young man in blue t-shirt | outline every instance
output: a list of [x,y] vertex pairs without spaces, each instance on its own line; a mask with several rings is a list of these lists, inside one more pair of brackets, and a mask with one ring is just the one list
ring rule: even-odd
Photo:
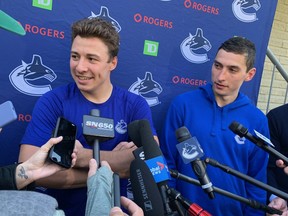
[[74,82],[65,85],[52,90],[39,98],[34,108],[32,115],[32,119],[27,128],[21,143],[19,159],[20,162],[27,160],[45,141],[49,139],[54,128],[58,117],[62,116],[73,123],[77,126],[77,138],[83,146],[78,152],[76,165],[71,169],[60,172],[50,177],[36,181],[36,185],[41,187],[48,188],[47,193],[55,197],[59,204],[59,208],[64,210],[66,215],[84,215],[87,196],[86,184],[89,161],[92,157],[92,153],[91,146],[88,145],[83,135],[83,115],[89,115],[91,110],[98,109],[101,117],[109,118],[114,120],[114,129],[115,135],[113,139],[100,143],[100,156],[101,160],[108,161],[113,171],[119,174],[121,179],[121,195],[127,196],[127,191],[126,187],[130,164],[134,158],[132,152],[136,147],[133,142],[128,142],[127,125],[134,120],[147,119],[153,126],[151,112],[150,108],[144,98],[112,84],[110,79],[111,73],[116,67],[118,62],[119,36],[112,24],[104,20],[97,18],[85,19],[75,22],[72,27],[72,41],[70,61],[70,69]]

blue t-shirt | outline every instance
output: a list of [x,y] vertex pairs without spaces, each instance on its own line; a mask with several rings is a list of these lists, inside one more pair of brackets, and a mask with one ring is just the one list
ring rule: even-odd
[[[90,111],[97,108],[100,112],[100,117],[109,118],[114,120],[114,138],[104,142],[100,143],[100,150],[111,150],[122,141],[129,141],[127,130],[127,125],[135,120],[144,119],[149,120],[151,126],[154,134],[156,134],[155,130],[153,126],[152,117],[150,108],[145,99],[124,89],[114,86],[110,98],[105,102],[100,104],[96,104],[87,100],[78,89],[75,83],[71,83],[57,88],[44,94],[37,102],[32,113],[32,119],[27,128],[21,144],[31,144],[39,147],[45,143],[51,138],[52,132],[56,125],[57,117],[62,116],[73,123],[77,126],[77,138],[85,148],[92,148],[87,143],[83,135],[83,129],[82,125],[83,121],[83,115],[90,115]],[[66,190],[47,189],[46,192],[56,198],[59,204],[59,208],[65,211],[65,215],[84,215],[87,198],[87,192],[86,188],[79,188],[75,189],[64,189]],[[127,179],[121,179],[121,195],[127,196]]]

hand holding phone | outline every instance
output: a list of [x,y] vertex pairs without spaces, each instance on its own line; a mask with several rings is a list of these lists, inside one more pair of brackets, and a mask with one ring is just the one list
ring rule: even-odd
[[66,168],[70,168],[72,164],[72,159],[71,155],[73,151],[75,144],[77,128],[76,127],[73,123],[62,117],[59,117],[57,120],[56,127],[53,133],[52,137],[57,137],[62,136],[63,138],[61,142],[55,145],[51,148],[49,152],[49,156],[50,160],[57,164]]

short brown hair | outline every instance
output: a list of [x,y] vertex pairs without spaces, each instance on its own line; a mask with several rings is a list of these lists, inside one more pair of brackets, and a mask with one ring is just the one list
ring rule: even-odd
[[79,35],[80,37],[87,38],[91,38],[95,37],[101,39],[108,48],[108,51],[110,56],[110,60],[114,57],[118,55],[120,38],[118,33],[111,23],[103,19],[97,17],[95,18],[88,18],[82,19],[73,23],[72,28],[72,42],[75,38],[75,37]]

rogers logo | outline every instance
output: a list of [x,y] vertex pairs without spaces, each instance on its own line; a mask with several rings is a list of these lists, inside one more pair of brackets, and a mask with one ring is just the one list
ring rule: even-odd
[[207,80],[193,79],[189,77],[181,77],[176,75],[172,77],[172,83],[174,83],[176,85],[180,84],[181,85],[185,85],[198,86],[202,86],[207,84]]
[[24,27],[25,31],[28,33],[41,35],[47,37],[55,38],[60,39],[65,39],[65,36],[64,31],[61,31],[49,28],[36,26],[36,25],[25,24]]
[[147,24],[153,25],[165,28],[172,29],[173,27],[173,22],[171,21],[165,20],[158,18],[151,17],[143,15],[139,13],[138,13],[134,15],[134,21],[137,23],[142,23],[140,22]]

